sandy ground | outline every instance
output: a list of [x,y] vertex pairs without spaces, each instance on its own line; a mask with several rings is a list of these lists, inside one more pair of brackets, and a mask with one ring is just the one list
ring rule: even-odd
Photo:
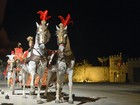
[[[73,86],[74,105],[140,105],[140,85],[138,84],[131,84],[105,83],[74,83]],[[30,96],[29,94],[29,90],[30,89],[26,88],[26,98],[23,98],[22,95],[22,89],[18,88],[16,88],[15,93],[15,95],[13,95],[12,96],[11,91],[7,86],[5,81],[0,81],[0,88],[4,90],[4,94],[1,94],[0,92],[0,105],[37,105],[36,93],[34,96]],[[42,101],[43,101],[42,105],[57,105],[57,103],[55,103],[55,90],[54,88],[50,88],[51,91],[48,94],[48,98],[44,97],[43,96],[44,90],[42,89],[41,93]],[[64,86],[63,92],[64,96],[64,103],[59,103],[59,105],[67,105],[69,104],[67,100],[68,98],[68,87],[66,83]],[[5,99],[6,94],[10,95],[9,96],[9,99]],[[37,94],[37,89],[36,92]]]

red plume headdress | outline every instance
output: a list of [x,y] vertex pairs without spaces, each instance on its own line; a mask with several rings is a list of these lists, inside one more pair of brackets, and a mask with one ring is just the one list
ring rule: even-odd
[[51,18],[51,16],[47,16],[48,14],[48,10],[43,11],[45,12],[41,11],[39,11],[36,13],[41,15],[40,16],[41,21],[44,21],[42,20],[46,21]]
[[69,23],[73,23],[74,22],[70,20],[71,18],[69,13],[66,18],[65,20],[60,14],[58,17],[59,19],[60,17],[61,23],[62,23],[64,27],[68,25]]

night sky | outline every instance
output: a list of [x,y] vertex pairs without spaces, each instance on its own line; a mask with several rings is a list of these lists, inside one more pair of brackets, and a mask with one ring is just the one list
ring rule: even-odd
[[41,11],[47,10],[49,11],[48,15],[53,17],[48,21],[49,25],[49,29],[51,33],[51,38],[49,42],[46,46],[49,49],[57,49],[55,31],[55,26],[59,24],[60,22],[58,15],[63,15],[61,16],[66,17],[69,12],[74,23],[68,25],[68,34],[70,38],[71,46],[72,49],[76,58],[76,61],[80,61],[84,59],[88,60],[88,62],[96,66],[98,63],[97,57],[100,57],[119,54],[121,51],[124,56],[129,57],[140,57],[140,37],[139,39],[140,33],[140,2],[133,0],[75,0],[8,0],[7,2],[4,21],[4,26],[8,34],[8,37],[11,41],[20,42],[22,43],[22,46],[25,50],[28,49],[28,43],[25,39],[30,35],[35,37],[36,30],[36,26],[35,22],[40,22],[40,18],[36,11],[43,10]]

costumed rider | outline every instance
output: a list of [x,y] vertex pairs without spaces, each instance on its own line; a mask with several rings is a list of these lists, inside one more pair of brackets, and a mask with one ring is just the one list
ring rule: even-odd
[[16,72],[17,82],[20,76],[20,69],[17,64],[18,64],[18,63],[23,61],[23,47],[22,49],[21,44],[22,43],[18,42],[18,45],[15,49],[14,47],[15,53],[15,62],[14,67],[16,70]]
[[27,39],[29,47],[28,51],[30,52],[33,47],[34,43],[34,40],[32,36],[28,36]]
[[15,60],[18,62],[23,60],[23,56],[22,58],[23,54],[23,47],[22,49],[21,44],[22,43],[18,42],[18,45],[15,49],[14,47],[15,53]]

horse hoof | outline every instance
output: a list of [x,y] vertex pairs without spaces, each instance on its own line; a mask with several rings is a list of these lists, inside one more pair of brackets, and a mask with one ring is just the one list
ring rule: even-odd
[[42,104],[44,102],[41,100],[37,100],[37,104]]
[[12,96],[13,95],[16,93],[12,92]]
[[46,95],[48,94],[44,93],[44,97],[48,96]]
[[68,101],[69,104],[74,104],[74,101]]
[[73,100],[75,98],[75,94],[73,94],[72,96]]
[[55,100],[55,103],[60,103],[60,101],[59,100]]
[[21,96],[24,98],[27,98],[26,95]]
[[35,91],[31,92],[30,90],[30,95],[35,95]]

